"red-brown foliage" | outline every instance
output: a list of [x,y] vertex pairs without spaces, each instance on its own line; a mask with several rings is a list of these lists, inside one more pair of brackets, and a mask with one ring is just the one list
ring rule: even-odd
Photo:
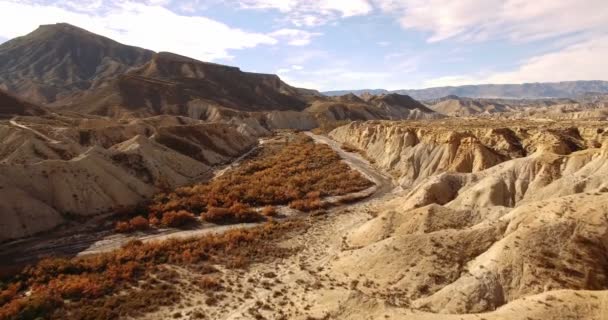
[[229,208],[210,207],[207,211],[200,216],[205,221],[219,224],[250,223],[263,221],[264,217],[259,214],[248,206],[244,204],[236,202]]
[[115,224],[115,229],[114,227],[115,232],[120,233],[129,233],[133,231],[133,230],[130,225],[129,222],[125,221],[120,221]]
[[325,207],[325,206],[321,201],[320,199],[316,198],[305,198],[307,199],[295,200],[289,203],[290,208],[306,212],[308,212],[321,209]]
[[[369,187],[373,184],[355,171],[351,170],[329,146],[322,144],[316,144],[308,137],[302,135],[283,145],[266,145],[257,156],[209,183],[176,189],[173,193],[160,194],[149,207],[150,212],[158,215],[168,211],[186,210],[190,212],[208,212],[210,208],[223,208],[228,209],[235,204],[242,203],[250,206],[285,205],[297,200],[312,198],[306,195],[312,192],[321,197],[341,195],[363,190]],[[315,201],[307,201],[306,207],[314,207]],[[225,216],[229,214],[225,211],[213,213]]]
[[273,206],[266,206],[261,210],[261,214],[264,216],[269,217],[273,217],[277,216],[278,213],[275,207]]
[[128,233],[136,231],[142,231],[146,230],[150,228],[150,224],[148,220],[142,216],[137,216],[128,221],[120,221],[116,223],[115,227],[115,231],[119,233]]
[[[142,288],[140,283],[147,283],[151,274],[160,272],[159,265],[170,264],[189,266],[196,263],[197,267],[192,269],[214,270],[210,267],[202,268],[200,264],[205,263],[211,265],[222,264],[228,267],[246,266],[248,263],[286,254],[286,250],[272,245],[273,241],[295,226],[290,223],[270,223],[255,228],[234,230],[219,234],[212,234],[196,238],[181,240],[171,240],[155,243],[130,242],[122,248],[113,252],[88,257],[67,259],[48,259],[40,261],[37,265],[27,268],[4,287],[0,294],[0,319],[116,319],[124,312],[128,314],[138,310],[150,310],[157,305],[165,305],[177,302],[180,294],[170,287],[163,286]],[[209,277],[198,284],[201,288],[218,289],[222,286]],[[26,291],[30,292],[29,296],[24,295]]]
[[132,229],[138,231],[142,231],[146,230],[150,228],[150,224],[148,220],[142,216],[138,216],[133,218],[129,221],[129,223]]
[[197,221],[195,215],[187,211],[183,210],[178,211],[171,211],[163,213],[161,221],[161,225],[168,227],[176,227],[176,228],[185,226],[193,223]]

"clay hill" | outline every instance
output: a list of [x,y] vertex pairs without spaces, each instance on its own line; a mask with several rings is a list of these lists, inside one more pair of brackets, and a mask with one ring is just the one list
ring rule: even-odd
[[68,99],[73,95],[83,90],[100,87],[104,82],[123,73],[133,67],[141,65],[148,61],[152,55],[152,51],[125,45],[68,24],[61,23],[50,25],[43,25],[34,31],[24,36],[13,39],[0,45],[0,87],[12,93],[37,103],[59,103]]
[[2,93],[0,103],[0,113],[5,120],[0,119],[0,209],[0,241],[27,236],[52,229],[75,217],[88,217],[134,206],[151,197],[162,188],[172,188],[209,179],[215,169],[229,163],[255,146],[258,137],[239,132],[238,128],[230,124],[212,123],[187,118],[166,116],[120,121],[100,117],[60,115]]

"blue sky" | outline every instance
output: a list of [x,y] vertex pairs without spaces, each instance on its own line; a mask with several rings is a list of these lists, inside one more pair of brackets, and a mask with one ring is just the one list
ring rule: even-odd
[[487,83],[510,83],[577,80],[608,80],[608,14],[608,2],[604,0],[283,0],[147,0],[143,1],[111,0],[0,0],[0,42],[32,31],[40,24],[67,22],[125,43],[159,51],[170,51],[202,60],[239,66],[242,70],[277,74],[290,84],[322,90],[372,88],[394,89]]

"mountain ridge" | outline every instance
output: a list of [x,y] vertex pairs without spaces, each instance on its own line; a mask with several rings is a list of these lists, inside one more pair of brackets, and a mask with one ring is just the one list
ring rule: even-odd
[[437,99],[451,95],[455,95],[460,97],[479,98],[522,99],[551,98],[573,98],[590,92],[601,93],[608,93],[608,81],[598,80],[580,80],[578,81],[544,82],[513,84],[490,84],[436,87],[421,89],[404,89],[394,90],[376,89],[344,90],[326,91],[321,93],[331,96],[352,93],[359,95],[367,93],[378,95],[376,94],[396,93],[408,95],[417,100],[424,100]]

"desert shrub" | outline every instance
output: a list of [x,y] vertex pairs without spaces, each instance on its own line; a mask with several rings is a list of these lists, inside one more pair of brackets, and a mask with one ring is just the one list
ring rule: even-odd
[[49,282],[44,289],[54,296],[60,297],[64,299],[79,300],[83,298],[97,298],[105,294],[106,288],[104,284],[104,280],[98,277],[86,275],[67,275],[65,276],[61,276]]
[[321,209],[325,207],[319,198],[307,198],[307,199],[295,200],[289,203],[289,207],[293,209],[299,210],[304,212],[308,212]]
[[122,233],[129,233],[133,231],[129,222],[125,221],[120,221],[115,224],[115,232]]
[[261,214],[266,217],[273,217],[277,216],[278,213],[275,207],[273,206],[266,206],[261,210]]
[[168,227],[173,227],[178,228],[196,222],[196,218],[193,214],[189,212],[184,210],[178,211],[171,211],[163,213],[161,221],[161,225]]
[[146,230],[150,228],[150,224],[148,220],[142,216],[138,216],[133,218],[128,222],[130,226],[133,230],[140,231]]
[[141,231],[149,229],[150,225],[149,220],[141,216],[137,216],[127,221],[120,221],[115,224],[115,231],[119,233],[128,233],[136,231]]
[[[115,319],[127,316],[137,316],[144,312],[156,310],[160,306],[166,306],[179,302],[181,295],[174,287],[166,283],[159,283],[153,276],[161,273],[165,265],[193,266],[192,270],[200,270],[202,262],[208,264],[204,272],[213,272],[211,265],[223,265],[230,268],[244,267],[253,262],[260,262],[270,258],[283,256],[289,253],[288,249],[278,247],[272,242],[299,225],[294,222],[268,223],[254,228],[232,230],[219,234],[211,234],[196,238],[186,239],[176,239],[159,242],[143,243],[139,241],[131,241],[123,247],[112,252],[91,256],[66,259],[54,258],[42,260],[8,281],[1,292],[0,319]],[[222,286],[211,278],[200,281],[199,286],[205,290],[219,290]]]
[[263,221],[265,218],[248,206],[244,204],[236,202],[229,208],[210,207],[207,211],[201,215],[202,219],[208,222],[219,224],[249,223]]
[[53,311],[55,309],[63,305],[63,300],[59,297],[50,295],[49,293],[44,292],[22,297],[13,300],[6,304],[0,307],[0,319],[17,319],[22,320],[46,319]]

